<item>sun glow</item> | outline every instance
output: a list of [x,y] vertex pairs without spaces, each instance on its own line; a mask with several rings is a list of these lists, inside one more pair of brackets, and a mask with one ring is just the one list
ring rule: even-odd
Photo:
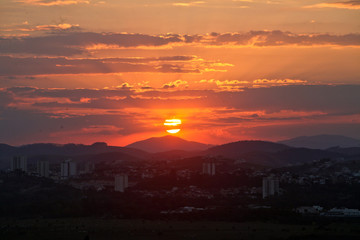
[[170,129],[166,131],[169,133],[174,134],[179,132],[181,130],[179,129]]
[[180,119],[166,119],[164,123],[164,126],[168,127],[166,131],[171,134],[174,134],[178,133],[181,129],[179,127],[181,124],[182,123]]

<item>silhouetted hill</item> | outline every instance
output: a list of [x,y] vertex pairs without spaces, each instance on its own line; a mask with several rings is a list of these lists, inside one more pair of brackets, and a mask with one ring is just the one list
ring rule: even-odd
[[208,148],[212,146],[213,145],[209,145],[201,143],[190,141],[185,140],[178,137],[167,135],[168,136],[159,137],[155,137],[140,141],[131,144],[126,146],[127,147],[139,149],[149,152],[153,153],[170,151],[173,150],[196,151],[206,150]]
[[124,152],[135,155],[145,156],[147,154],[140,150],[128,149],[123,147],[109,146],[105,143],[99,142],[91,145],[75,144],[69,143],[71,144],[59,145],[61,144],[43,143],[26,145],[18,147],[17,150],[20,154],[28,155],[43,154],[65,155],[69,155],[74,156],[74,155],[95,154],[107,152]]
[[295,166],[285,167],[280,168],[276,169],[276,172],[289,172],[301,175],[305,173],[314,175],[318,175],[336,176],[340,172],[345,172],[350,171],[354,173],[360,171],[360,160],[359,158],[355,160],[339,160],[323,159],[319,161],[313,162],[309,164],[304,164]]
[[340,153],[316,149],[298,148],[293,148],[282,144],[262,141],[240,141],[209,148],[205,153],[206,155],[221,156],[228,158],[244,160],[249,163],[272,167],[276,167],[283,166],[306,163],[325,158],[338,158],[344,156],[344,155]]
[[319,159],[329,158],[333,159],[342,157],[344,155],[337,153],[317,149],[297,148],[290,148],[292,149],[288,149],[275,153],[274,156],[278,160],[281,165],[295,164],[299,164],[311,162],[315,160],[321,160]]
[[17,148],[6,144],[0,144],[0,156],[1,154],[10,153],[15,153]]
[[333,152],[315,149],[299,148],[289,148],[281,151],[275,152],[254,151],[241,154],[237,157],[244,160],[249,163],[261,165],[271,167],[278,167],[292,165],[296,165],[311,162],[315,160],[318,160],[326,158],[336,159],[344,156],[342,154]]
[[47,159],[56,164],[66,158],[71,158],[77,161],[82,162],[90,161],[97,162],[104,161],[112,165],[119,162],[130,161],[135,161],[143,159],[148,160],[173,160],[186,161],[183,159],[188,159],[206,156],[221,156],[228,159],[236,160],[241,159],[250,164],[254,164],[272,167],[278,167],[305,163],[326,158],[335,159],[343,157],[347,159],[353,158],[359,156],[360,148],[333,148],[325,150],[302,148],[293,148],[283,144],[263,141],[240,141],[207,148],[211,145],[188,141],[174,136],[163,136],[165,137],[152,138],[131,144],[126,147],[121,147],[109,146],[105,143],[95,143],[91,145],[73,144],[67,144],[63,145],[46,143],[40,144],[33,144],[16,147],[4,144],[0,144],[0,169],[9,168],[9,158],[15,155],[24,155],[28,156],[28,163],[32,164],[41,159]]
[[92,162],[95,164],[101,163],[103,167],[110,166],[114,166],[121,163],[133,162],[137,162],[143,159],[127,154],[123,152],[106,152],[108,153],[93,154],[77,156],[73,157],[73,161],[74,160],[80,164],[88,162]]
[[37,144],[32,144],[15,147],[8,145],[4,144],[0,144],[0,169],[8,168],[10,158],[15,155],[24,155],[28,156],[29,163],[32,163],[38,159],[61,159],[61,156],[66,157],[71,157],[87,155],[96,155],[106,153],[119,153],[118,156],[123,155],[122,160],[126,157],[130,159],[134,158],[139,159],[147,158],[150,154],[146,152],[138,149],[123,147],[109,146],[105,143],[95,143],[91,145],[75,144],[64,144],[66,145],[47,143],[39,143]]
[[343,154],[349,156],[360,156],[360,147],[341,148],[339,147],[335,147],[327,149],[327,151],[335,152]]
[[197,156],[201,156],[204,154],[200,151],[193,151],[175,150],[170,150],[172,151],[160,152],[151,154],[150,160],[175,160],[180,159],[193,157]]
[[237,158],[241,157],[244,153],[255,152],[255,151],[260,152],[265,152],[272,153],[291,148],[287,146],[282,144],[264,141],[239,141],[237,142],[228,143],[226,144],[217,146],[210,148],[206,151],[206,155],[221,156],[227,157],[230,158]]
[[333,147],[360,147],[360,140],[352,138],[339,135],[317,135],[313,136],[303,136],[278,142],[289,146],[296,147],[301,147],[317,149],[325,149]]

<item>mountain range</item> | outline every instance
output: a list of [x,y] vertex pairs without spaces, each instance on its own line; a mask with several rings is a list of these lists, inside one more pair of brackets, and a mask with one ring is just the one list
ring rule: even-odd
[[[327,135],[322,135],[318,136],[296,138],[301,140],[302,145],[298,142],[292,139],[278,143],[263,141],[239,141],[216,146],[195,142],[189,141],[173,136],[167,136],[148,139],[130,144],[124,147],[109,146],[105,143],[95,143],[91,145],[75,144],[67,144],[63,145],[46,143],[33,144],[16,147],[5,144],[0,144],[0,169],[5,169],[9,167],[9,159],[15,155],[27,155],[30,163],[34,163],[39,159],[48,159],[54,162],[58,162],[65,158],[72,158],[77,161],[81,162],[92,161],[96,162],[103,161],[109,161],[113,162],[127,160],[131,161],[142,160],[164,160],[189,159],[196,157],[217,157],[219,156],[230,159],[241,160],[253,164],[274,167],[284,166],[304,163],[325,158],[330,158],[334,159],[348,157],[360,156],[360,147],[354,147],[348,148],[336,147],[325,149],[329,144],[334,146],[349,146],[344,144],[344,139],[348,139],[347,144],[356,144],[356,138],[351,141],[348,138],[340,136],[335,137],[331,136],[329,141],[325,141]],[[304,141],[308,139],[312,140],[317,139],[311,147],[305,148],[302,146],[311,142]],[[320,146],[324,149],[315,149],[315,146]],[[321,145],[321,139],[325,139]],[[334,141],[339,138],[338,142]]]
[[167,135],[166,136],[160,137],[154,137],[144,140],[132,143],[132,144],[126,146],[126,147],[140,149],[150,153],[164,152],[169,151],[175,150],[192,151],[200,151],[205,150],[214,145],[200,143],[192,141],[188,141],[178,137]]
[[286,140],[285,140],[278,142],[292,147],[301,147],[317,149],[326,149],[334,147],[348,148],[351,147],[360,147],[360,140],[358,139],[348,137],[339,135],[327,135],[323,134],[325,135],[306,136],[302,136]]

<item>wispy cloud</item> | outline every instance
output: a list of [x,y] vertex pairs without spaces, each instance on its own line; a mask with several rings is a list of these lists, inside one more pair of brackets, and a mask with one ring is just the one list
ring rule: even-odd
[[207,3],[204,1],[193,1],[191,2],[176,2],[172,4],[173,6],[180,7],[189,7],[196,6]]
[[91,2],[87,0],[16,0],[14,1],[26,4],[42,6],[59,6],[66,5],[83,4],[88,4]]
[[[191,61],[194,57],[182,56],[155,58],[102,58],[80,59],[72,59],[61,57],[53,58],[43,57],[17,58],[5,56],[0,56],[0,75],[32,75],[55,74],[73,74],[96,73],[138,72],[151,72],[174,73],[200,73],[205,66],[200,62],[192,63]],[[184,63],[189,62],[189,64]]]
[[80,24],[74,24],[64,23],[56,24],[40,25],[32,26],[27,23],[28,24],[24,24],[21,26],[13,28],[7,28],[1,29],[1,31],[10,32],[8,31],[14,32],[18,31],[23,32],[31,32],[40,31],[44,32],[48,31],[56,33],[57,32],[76,31],[82,30],[81,29],[79,25]]
[[352,1],[334,2],[327,3],[329,2],[327,2],[310,5],[304,6],[304,8],[330,8],[347,9],[351,9],[356,10],[360,9],[360,1],[358,0],[352,0]]

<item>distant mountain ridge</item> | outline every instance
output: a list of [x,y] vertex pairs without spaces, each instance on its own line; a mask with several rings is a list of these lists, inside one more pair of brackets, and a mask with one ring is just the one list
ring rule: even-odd
[[252,141],[241,141],[229,143],[209,148],[206,152],[207,155],[222,155],[231,158],[237,158],[241,156],[241,155],[245,153],[257,151],[264,152],[272,152],[272,153],[276,152],[290,148],[290,147],[283,144],[276,143],[264,141],[260,141],[254,140]]
[[328,135],[324,134],[322,135],[306,136],[302,136],[286,140],[281,141],[277,142],[280,143],[293,147],[299,147],[317,149],[326,149],[334,147],[348,148],[353,147],[360,147],[360,140],[358,139],[348,137],[339,135]]
[[127,154],[136,155],[141,155],[145,156],[147,153],[143,151],[136,149],[132,149],[124,147],[110,146],[103,142],[97,142],[91,145],[77,144],[69,143],[71,144],[66,144],[40,143],[32,144],[16,147],[5,144],[0,144],[0,155],[12,155],[16,154],[23,155],[45,155],[49,154],[54,155],[73,155],[96,154],[110,152],[123,152]]
[[140,149],[147,152],[151,153],[155,153],[171,151],[175,150],[192,151],[203,151],[214,145],[199,143],[200,142],[188,141],[178,137],[167,135],[166,136],[160,137],[154,137],[133,143],[126,146],[126,147]]
[[148,157],[149,153],[138,149],[127,148],[125,147],[109,146],[105,143],[101,142],[98,142],[91,145],[75,144],[67,144],[39,143],[20,146],[16,147],[5,144],[0,144],[0,169],[9,168],[9,160],[12,156],[17,155],[24,155],[28,156],[30,162],[32,159],[47,155],[54,159],[60,159],[65,157],[69,157],[73,158],[77,156],[86,156],[103,154],[110,153],[117,153],[122,154],[131,158],[142,159]]
[[240,141],[212,147],[203,153],[208,156],[222,156],[227,158],[244,160],[248,163],[257,164],[265,166],[274,167],[284,166],[304,163],[325,158],[338,158],[344,156],[340,153],[327,151],[318,149],[298,148],[294,148],[283,144],[264,141]]
[[264,141],[239,141],[216,146],[185,140],[178,137],[169,136],[151,138],[141,141],[135,142],[124,147],[109,146],[105,143],[95,143],[91,145],[75,144],[66,144],[62,145],[58,144],[44,143],[32,144],[16,147],[5,144],[0,144],[0,169],[5,169],[9,168],[10,158],[15,155],[27,155],[30,163],[34,163],[40,159],[47,159],[53,162],[59,162],[68,157],[80,162],[84,162],[88,161],[99,162],[103,161],[115,164],[118,160],[125,161],[150,160],[176,160],[180,161],[185,158],[222,157],[235,160],[243,160],[249,164],[253,164],[272,167],[276,167],[301,164],[325,158],[338,159],[343,158],[347,158],[359,156],[360,148],[342,148],[316,149],[300,147],[294,147],[279,143]]

